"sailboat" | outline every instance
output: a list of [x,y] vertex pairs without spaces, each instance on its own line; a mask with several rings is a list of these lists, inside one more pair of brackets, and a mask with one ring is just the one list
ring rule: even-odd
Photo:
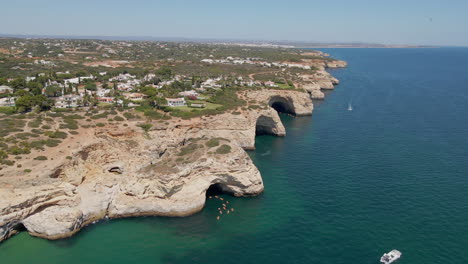
[[350,111],[354,111],[353,110],[351,103],[348,104],[348,109],[346,110]]

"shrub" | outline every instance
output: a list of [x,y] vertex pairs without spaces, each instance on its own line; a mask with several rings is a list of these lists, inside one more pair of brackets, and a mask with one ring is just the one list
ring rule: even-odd
[[80,119],[84,119],[84,117],[80,115],[76,114],[71,114],[73,115],[68,115],[63,118],[66,119],[75,119],[73,120]]
[[96,126],[99,127],[103,127],[106,125],[103,123],[97,123]]
[[76,120],[72,119],[64,119],[65,124],[61,124],[60,127],[62,129],[74,129],[72,130],[78,129],[78,122]]
[[196,144],[191,144],[187,146],[182,148],[181,151],[176,155],[181,156],[182,156],[190,154],[194,152],[199,148],[201,147],[200,145]]
[[28,123],[28,127],[34,128],[38,128],[41,124],[42,123],[42,119],[38,118],[34,120],[33,120]]
[[9,115],[16,113],[16,111],[14,107],[0,107],[0,113],[1,113]]
[[30,153],[30,149],[31,148],[27,147],[22,148],[17,146],[14,146],[10,148],[9,147],[8,151],[10,154],[15,155],[29,154]]
[[162,114],[154,110],[145,110],[144,113],[145,116],[151,119],[160,119],[164,117]]
[[52,139],[48,139],[45,141],[45,145],[49,147],[54,147],[58,146],[61,142],[60,140]]
[[22,171],[25,173],[29,173],[33,171],[30,169],[26,169]]
[[45,156],[37,156],[39,157],[35,157],[34,160],[41,160],[41,161],[49,159]]
[[44,150],[44,147],[43,147],[46,143],[46,141],[44,140],[39,140],[37,141],[33,141],[30,143],[30,147],[35,149]]
[[115,116],[114,119],[114,121],[124,121],[125,119],[120,116]]
[[126,113],[123,113],[124,116],[127,120],[132,119],[137,117],[133,114],[129,112],[125,112]]
[[153,124],[151,124],[145,123],[147,124],[142,124],[136,125],[139,127],[143,129],[146,133],[151,129],[152,125]]
[[98,119],[107,118],[107,116],[110,114],[107,112],[103,112],[103,113],[92,116],[91,115],[91,119],[95,119],[94,120]]
[[211,148],[214,147],[219,146],[219,139],[217,138],[213,138],[211,139],[205,143],[206,146]]
[[45,134],[46,135],[50,138],[58,138],[63,139],[67,138],[67,134],[66,132],[58,131],[58,130],[54,132],[48,131],[46,131]]
[[15,162],[16,161],[6,160],[0,160],[0,163],[8,166],[13,166]]
[[223,144],[225,145],[220,146],[216,151],[217,154],[227,154],[231,152],[231,147],[229,145]]

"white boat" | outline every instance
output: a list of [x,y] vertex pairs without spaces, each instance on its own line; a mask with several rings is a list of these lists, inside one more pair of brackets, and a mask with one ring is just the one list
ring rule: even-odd
[[351,105],[352,104],[348,104],[348,109],[346,110],[350,111],[354,110],[353,109]]
[[402,254],[401,252],[395,249],[387,253],[386,253],[381,257],[380,262],[383,264],[388,264],[392,263],[400,258]]

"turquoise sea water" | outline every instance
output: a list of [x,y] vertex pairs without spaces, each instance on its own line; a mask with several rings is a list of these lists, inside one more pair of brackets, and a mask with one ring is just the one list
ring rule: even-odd
[[[399,263],[418,264],[436,263],[447,264],[468,264],[468,49],[454,48],[437,49],[331,49],[325,50],[335,57],[349,61],[348,69],[333,70],[332,74],[342,81],[335,91],[328,93],[325,102],[316,102],[313,116],[296,118],[281,116],[288,132],[285,138],[266,136],[257,137],[257,149],[249,153],[263,175],[266,193],[256,198],[234,198],[224,195],[236,211],[217,222],[216,217],[220,201],[210,199],[201,213],[185,218],[150,217],[104,221],[86,228],[73,238],[57,241],[48,241],[31,237],[24,232],[0,244],[0,263],[67,263],[295,263],[366,264],[377,263],[382,254],[396,248],[404,253]],[[353,111],[346,111],[349,103],[353,105]]]

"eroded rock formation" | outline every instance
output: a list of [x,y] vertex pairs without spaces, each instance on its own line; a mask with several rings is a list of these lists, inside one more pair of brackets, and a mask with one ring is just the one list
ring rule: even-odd
[[[138,120],[125,127],[116,124],[102,128],[96,128],[85,131],[83,137],[72,139],[66,144],[72,149],[56,149],[54,160],[46,161],[28,176],[21,175],[12,168],[4,170],[0,179],[0,242],[24,227],[32,235],[49,239],[57,239],[71,236],[85,226],[100,219],[147,215],[170,216],[186,216],[200,211],[205,203],[205,194],[208,188],[215,184],[234,196],[249,196],[261,193],[264,187],[260,173],[244,150],[255,148],[255,134],[271,134],[283,137],[286,133],[276,110],[281,110],[296,115],[311,115],[313,110],[312,100],[308,92],[285,90],[265,90],[243,92],[243,96],[250,105],[238,114],[228,113],[189,120],[172,120],[166,123],[154,122],[151,130],[146,133],[137,127]],[[64,158],[67,150],[71,158]]]

